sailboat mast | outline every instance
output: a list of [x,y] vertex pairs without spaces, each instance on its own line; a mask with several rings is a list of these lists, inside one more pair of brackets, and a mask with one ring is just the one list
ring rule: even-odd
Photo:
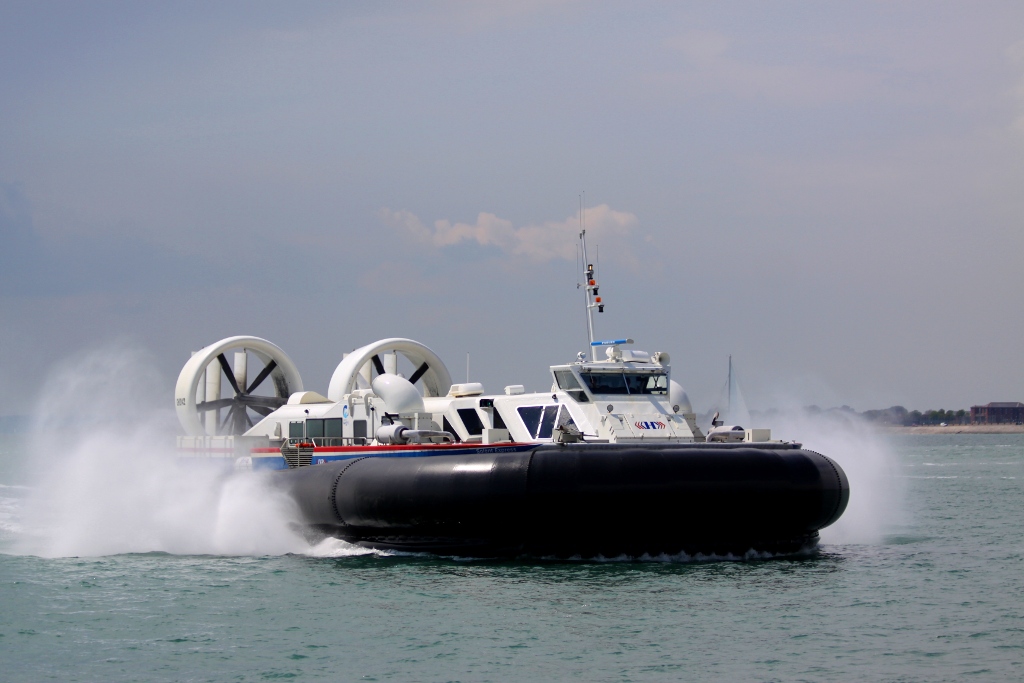
[[728,392],[727,401],[727,411],[731,420],[732,401],[734,388],[733,387],[732,358],[730,353],[728,360],[728,377],[727,394]]

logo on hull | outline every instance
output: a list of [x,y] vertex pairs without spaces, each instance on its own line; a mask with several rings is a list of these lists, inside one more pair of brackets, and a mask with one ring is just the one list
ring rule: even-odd
[[665,429],[667,425],[663,422],[657,421],[639,421],[635,422],[635,426],[639,429],[644,430]]

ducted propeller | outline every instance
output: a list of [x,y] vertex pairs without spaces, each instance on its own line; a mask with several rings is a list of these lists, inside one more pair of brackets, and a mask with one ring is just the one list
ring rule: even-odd
[[[205,434],[242,434],[254,426],[254,420],[258,421],[286,403],[291,394],[302,389],[301,379],[295,366],[280,348],[265,340],[254,337],[232,337],[209,346],[196,353],[183,368],[179,376],[175,391],[176,407],[181,424],[189,435],[198,436]],[[262,364],[262,369],[249,384],[247,376],[251,359]],[[222,396],[222,381],[226,376],[229,396]],[[234,364],[229,362],[227,352],[234,350]],[[265,385],[268,378],[272,380],[272,386]]]

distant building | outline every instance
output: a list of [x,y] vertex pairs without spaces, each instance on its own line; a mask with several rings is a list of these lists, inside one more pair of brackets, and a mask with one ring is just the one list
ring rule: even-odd
[[1024,422],[1024,403],[1018,402],[992,402],[983,406],[972,406],[970,412],[971,422],[978,424],[996,424],[1005,423],[1018,424]]

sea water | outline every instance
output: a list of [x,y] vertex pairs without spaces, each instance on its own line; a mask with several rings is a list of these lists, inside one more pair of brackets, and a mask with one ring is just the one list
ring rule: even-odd
[[[117,519],[84,510],[49,523],[71,525],[61,540],[86,542],[46,546],[45,557],[30,552],[33,519],[26,517],[38,485],[13,464],[23,453],[16,436],[0,440],[0,681],[245,681],[277,679],[364,681],[717,681],[738,680],[1003,681],[1024,679],[1024,435],[891,436],[891,467],[873,478],[853,477],[852,521],[875,528],[825,530],[819,552],[809,557],[744,561],[695,558],[645,561],[505,562],[364,553],[336,541],[281,554],[179,554],[172,552],[90,554],[93,535],[117,535]],[[162,523],[158,514],[123,520],[137,534]],[[61,556],[54,548],[74,548],[78,557]],[[152,528],[154,543],[167,540]]]

